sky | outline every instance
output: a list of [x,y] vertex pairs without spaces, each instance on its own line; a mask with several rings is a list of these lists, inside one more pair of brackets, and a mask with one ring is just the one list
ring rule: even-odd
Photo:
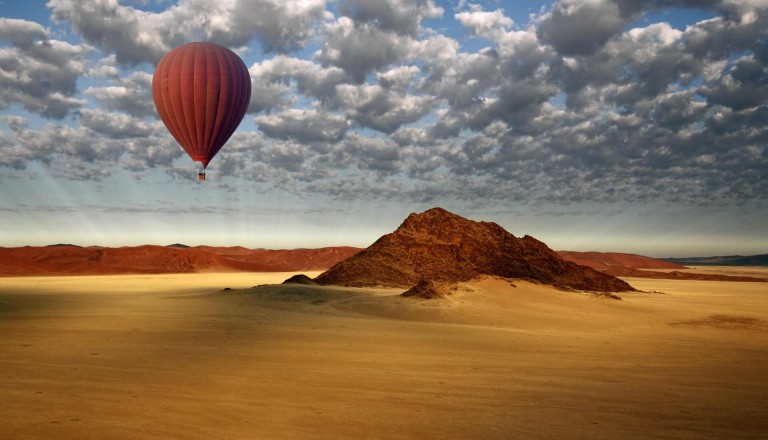
[[[439,206],[470,219],[495,222],[516,236],[531,235],[557,250],[624,252],[659,257],[768,253],[768,0],[562,0],[558,1],[318,0],[0,0],[0,247],[63,243],[110,246],[185,244],[282,249],[345,245],[363,247],[397,228],[408,214]],[[191,41],[209,41],[229,47],[243,58],[252,80],[250,107],[237,131],[209,165],[206,182],[197,182],[197,166],[176,143],[158,118],[150,92],[155,65],[170,49]]]

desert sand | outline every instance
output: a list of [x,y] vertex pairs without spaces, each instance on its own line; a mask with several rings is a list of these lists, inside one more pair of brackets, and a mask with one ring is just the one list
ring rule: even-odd
[[212,273],[196,274],[0,278],[0,439],[521,439],[763,439],[768,431],[768,283],[639,279],[624,279],[643,292],[622,293],[620,301],[523,282],[488,278],[463,284],[448,299],[426,300],[399,297],[402,290],[259,284],[279,283],[293,273]]

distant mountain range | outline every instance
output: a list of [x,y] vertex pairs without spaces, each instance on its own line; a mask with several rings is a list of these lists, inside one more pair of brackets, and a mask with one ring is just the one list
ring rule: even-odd
[[768,266],[768,254],[758,254],[760,255],[744,256],[737,255],[733,256],[696,257],[680,258],[662,258],[661,260],[683,265],[692,266],[708,265],[729,266]]
[[[657,259],[633,254],[594,252],[551,251],[546,245],[531,237],[516,238],[494,223],[470,221],[437,207],[420,214],[412,214],[397,231],[383,236],[367,249],[346,246],[309,249],[275,250],[238,247],[189,246],[178,242],[167,246],[149,245],[117,248],[63,244],[35,247],[0,248],[0,276],[99,275],[111,274],[186,273],[235,271],[256,272],[290,272],[326,270],[348,260],[344,265],[319,277],[321,283],[338,283],[352,285],[394,285],[411,286],[422,280],[459,280],[482,274],[540,279],[545,282],[575,288],[614,290],[624,288],[597,287],[604,280],[601,276],[712,280],[725,279],[736,281],[764,281],[754,278],[694,273],[685,266],[719,265],[726,266],[768,266],[768,254],[748,256],[729,256]],[[599,271],[597,275],[572,267],[573,263]]]
[[85,247],[63,244],[40,247],[0,248],[0,276],[87,275],[167,273],[223,272],[230,271],[262,272],[305,271],[324,270],[360,251],[353,247],[331,247],[312,249],[275,250],[234,247],[189,246],[178,244],[167,246],[148,245],[114,248],[95,246]]
[[[666,279],[705,280],[762,282],[768,281],[767,279],[750,276],[701,273],[694,271],[679,262],[667,261],[633,254],[590,252],[559,251],[558,253],[565,259],[581,265],[590,267],[603,273],[619,277]],[[713,263],[710,265],[727,265]],[[748,265],[760,265],[758,264],[744,264]],[[687,263],[692,266],[698,265]]]

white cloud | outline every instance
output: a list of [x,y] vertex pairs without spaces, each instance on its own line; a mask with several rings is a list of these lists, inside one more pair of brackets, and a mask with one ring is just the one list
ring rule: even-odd
[[540,35],[543,41],[550,44],[560,53],[565,56],[582,55],[589,55],[600,49],[609,39],[620,34],[625,21],[617,4],[609,0],[561,0],[555,4],[552,10],[541,19]]
[[255,119],[261,131],[273,138],[286,139],[293,139],[299,142],[334,142],[340,140],[344,135],[349,127],[347,120],[343,116],[331,114],[310,109],[289,109],[277,114],[260,116]]
[[23,49],[30,49],[36,41],[45,40],[49,38],[48,33],[40,24],[24,20],[0,17],[0,40],[10,41],[13,46]]
[[404,60],[409,53],[413,40],[408,36],[404,36],[392,31],[385,30],[368,23],[360,24],[347,17],[342,17],[336,23],[327,25],[325,44],[315,55],[316,59],[326,66],[334,66],[342,69],[358,83],[362,83],[367,75],[379,69],[387,67]]
[[79,112],[79,118],[82,125],[83,126],[104,134],[112,138],[141,137],[150,135],[153,131],[150,125],[142,120],[135,118],[123,113],[109,112],[91,109],[84,109]]
[[152,76],[146,72],[136,71],[124,77],[115,78],[110,85],[89,87],[84,92],[85,95],[94,98],[103,108],[126,112],[132,116],[141,117],[155,116],[155,110],[151,94],[151,86]]
[[382,30],[395,32],[401,35],[416,37],[420,31],[422,19],[435,18],[442,16],[444,10],[435,4],[433,0],[347,0],[341,3],[341,9],[344,14],[352,18],[358,23],[373,23]]
[[[71,170],[75,178],[100,178],[122,168],[141,175],[159,167],[171,175],[181,172],[173,162],[184,155],[156,118],[150,92],[151,74],[144,70],[171,47],[194,38],[211,39],[234,47],[247,56],[257,56],[256,43],[266,54],[251,65],[252,86],[251,117],[212,162],[218,173],[302,193],[354,197],[356,190],[369,196],[431,200],[439,198],[546,201],[672,200],[683,203],[716,203],[721,200],[765,199],[768,164],[768,91],[768,15],[763,1],[560,0],[527,23],[513,23],[502,9],[488,10],[476,5],[460,5],[449,18],[434,1],[361,0],[280,2],[272,0],[182,0],[157,13],[112,0],[50,0],[50,7],[57,26],[70,27],[88,45],[54,40],[43,25],[23,20],[0,19],[0,110],[4,111],[0,166],[19,169],[34,161],[52,169]],[[681,28],[664,22],[646,23],[643,14],[694,5],[708,9],[715,17]],[[64,120],[59,125],[30,123],[36,115]],[[462,26],[484,41],[456,40]],[[9,114],[18,107],[32,114],[30,119]]]
[[392,133],[402,125],[418,121],[431,110],[432,98],[398,93],[394,91],[385,89],[378,85],[341,85],[336,87],[339,101],[351,119],[363,126],[373,128],[385,133]]
[[[249,70],[252,77],[252,96],[250,108],[252,112],[284,107],[291,104],[291,98],[285,96],[290,93],[306,95],[325,102],[335,94],[335,86],[344,82],[348,79],[343,70],[336,67],[324,67],[314,62],[282,55],[277,56],[253,65]],[[291,82],[295,82],[295,86],[291,86]]]
[[465,27],[471,30],[474,35],[494,40],[497,39],[499,34],[505,32],[514,25],[513,20],[505,15],[503,9],[498,9],[494,11],[486,11],[475,9],[476,10],[466,11],[455,14],[455,18]]
[[304,46],[312,35],[314,22],[324,19],[326,8],[326,0],[305,0],[288,2],[280,0],[240,0],[235,2],[227,18],[220,18],[216,26],[211,26],[210,38],[215,41],[220,41],[237,46],[246,44],[254,35],[259,38],[267,51],[278,51],[282,52],[298,49]]
[[68,23],[90,43],[109,53],[113,52],[120,64],[137,64],[143,62],[156,62],[169,50],[188,41],[207,40],[234,47],[246,45],[252,38],[257,37],[268,51],[288,51],[303,47],[311,35],[313,23],[325,17],[325,0],[303,0],[299,2],[285,2],[277,0],[181,0],[175,5],[159,13],[149,12],[120,4],[115,0],[49,0],[48,5],[55,20]]
[[32,23],[21,20],[9,20],[5,19],[0,22],[0,39],[7,39],[14,44],[10,47],[0,47],[0,109],[17,104],[32,112],[39,113],[46,117],[62,119],[72,110],[84,105],[85,101],[75,96],[77,91],[77,79],[86,72],[86,61],[91,49],[86,46],[73,45],[63,41],[49,39],[47,33],[40,27]]

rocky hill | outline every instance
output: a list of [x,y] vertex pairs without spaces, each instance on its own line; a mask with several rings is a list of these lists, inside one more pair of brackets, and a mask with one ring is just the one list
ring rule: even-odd
[[393,232],[383,236],[368,248],[350,258],[335,265],[314,280],[320,284],[365,287],[377,286],[407,288],[415,286],[421,281],[454,282],[466,281],[482,275],[493,275],[508,278],[521,278],[570,289],[589,291],[613,292],[634,290],[630,285],[619,279],[563,259],[543,243],[529,236],[518,238],[494,223],[472,221],[439,208],[434,208],[422,213],[412,214]]

